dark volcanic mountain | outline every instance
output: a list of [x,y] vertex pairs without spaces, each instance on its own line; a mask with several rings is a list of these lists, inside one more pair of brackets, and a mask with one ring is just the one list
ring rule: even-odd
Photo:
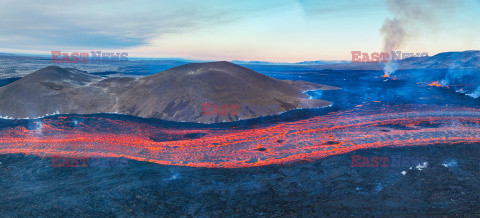
[[[103,78],[73,69],[67,69],[51,66],[35,72],[6,86],[0,88],[0,115],[18,118],[37,117],[58,112],[66,114],[73,113],[84,114],[117,112],[134,116],[156,118],[174,121],[209,123],[234,121],[268,115],[272,115],[298,108],[309,108],[329,106],[331,102],[315,99],[307,99],[306,90],[330,90],[338,88],[300,81],[285,81],[274,79],[244,67],[227,62],[212,62],[182,65],[153,75],[138,79],[132,78]],[[228,113],[224,115],[217,113],[209,115],[202,114],[202,103],[208,103],[220,108],[224,105],[235,105],[239,107],[238,113]]]
[[79,113],[83,114],[92,113],[96,113],[108,110],[110,105],[114,104],[115,99],[111,94],[107,93],[101,88],[87,85],[91,82],[102,78],[92,76],[83,72],[55,67],[47,67],[26,76],[10,84],[0,88],[0,100],[2,103],[0,106],[0,115],[18,118],[31,118],[59,112],[66,113]]

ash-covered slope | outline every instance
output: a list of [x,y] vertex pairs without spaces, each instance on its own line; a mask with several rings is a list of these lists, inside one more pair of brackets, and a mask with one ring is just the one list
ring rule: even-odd
[[[3,103],[0,107],[0,115],[17,118],[36,117],[57,112],[66,114],[73,113],[83,114],[116,112],[135,116],[161,119],[175,121],[208,123],[225,122],[276,114],[289,110],[300,108],[308,108],[329,106],[331,102],[315,99],[308,99],[303,91],[315,89],[335,89],[337,88],[301,81],[281,81],[264,75],[244,67],[227,62],[213,62],[182,65],[153,75],[138,79],[132,78],[104,78],[93,76],[77,70],[69,70],[57,67],[49,67],[42,69],[6,86],[0,88],[0,99]],[[239,107],[235,114],[230,111],[224,114],[216,112],[212,114],[202,114],[202,103],[208,103],[220,108],[224,105]],[[275,110],[260,110],[256,105],[265,108],[275,108]]]
[[[119,111],[141,117],[152,117],[169,120],[201,122],[202,123],[211,123],[229,121],[233,121],[278,113],[298,108],[324,107],[332,103],[321,100],[310,100],[305,98],[309,97],[301,92],[306,90],[285,81],[277,80],[254,71],[250,69],[227,62],[212,62],[210,63],[198,63],[182,65],[139,80],[137,85],[119,96]],[[219,106],[226,105],[239,105],[238,114],[216,115],[202,115],[202,103],[208,103]],[[265,106],[278,105],[278,111],[274,111],[256,110],[252,107],[241,107],[248,104]],[[314,89],[330,89],[325,86],[314,84]]]
[[114,103],[115,99],[112,95],[97,87],[90,86],[87,84],[102,79],[77,70],[69,70],[58,67],[52,66],[40,70],[26,76],[12,83],[0,88],[0,115],[17,118],[33,118],[58,112],[63,113],[75,113],[84,114],[104,112]]

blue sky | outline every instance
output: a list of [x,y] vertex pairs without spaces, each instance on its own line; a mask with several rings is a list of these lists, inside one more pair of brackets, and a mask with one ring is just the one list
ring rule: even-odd
[[[408,34],[408,38],[399,50],[406,52],[426,52],[432,55],[445,51],[480,50],[480,21],[478,17],[480,10],[479,0],[339,0],[268,0],[264,1],[238,0],[189,0],[161,1],[147,0],[127,1],[121,0],[109,1],[88,0],[78,1],[0,0],[0,52],[49,54],[51,51],[58,50],[67,52],[96,50],[129,52],[130,57],[176,57],[207,60],[249,60],[287,62],[294,62],[308,60],[351,60],[351,51],[377,52],[382,50],[383,36],[379,31],[386,19],[392,19],[400,16],[412,18],[405,22]],[[398,12],[396,6],[400,3],[405,3],[408,13]],[[418,22],[414,19],[425,19]]]

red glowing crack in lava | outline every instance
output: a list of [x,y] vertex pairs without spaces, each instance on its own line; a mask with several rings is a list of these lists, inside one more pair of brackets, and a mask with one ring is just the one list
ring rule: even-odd
[[[89,119],[88,125],[81,121],[76,127],[71,127],[65,117],[42,119],[40,128],[30,130],[22,126],[11,127],[0,129],[0,153],[23,153],[43,156],[56,155],[67,156],[122,157],[161,164],[200,167],[217,167],[230,168],[247,167],[289,163],[297,161],[310,161],[332,155],[344,153],[359,149],[393,146],[414,146],[425,145],[480,142],[480,110],[468,108],[440,108],[409,106],[401,108],[397,107],[391,108],[380,108],[361,111],[339,112],[294,122],[280,123],[265,127],[257,127],[249,129],[220,129],[216,128],[186,129],[157,127],[147,124],[132,121],[114,120],[106,118],[82,118]],[[198,138],[192,139],[183,137],[187,134],[207,134]]]

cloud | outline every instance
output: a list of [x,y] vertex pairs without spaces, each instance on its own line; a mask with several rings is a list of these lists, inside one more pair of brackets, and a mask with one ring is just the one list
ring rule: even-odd
[[[307,60],[334,59],[348,59],[351,50],[380,50],[381,37],[378,31],[387,17],[398,27],[385,32],[397,36],[393,30],[402,30],[405,34],[404,41],[393,40],[400,43],[397,47],[413,46],[433,54],[433,51],[474,49],[479,46],[478,35],[478,0],[461,0],[466,3],[460,8],[456,2],[456,16],[451,16],[449,4],[452,0],[427,0],[419,2],[410,0],[396,1],[374,0],[370,1],[358,0],[267,0],[263,1],[253,0],[104,0],[60,1],[46,0],[0,0],[0,49],[6,52],[23,52],[46,53],[53,50],[59,50],[67,52],[98,49],[126,51],[140,57],[178,57],[204,59],[231,60],[235,59],[297,62]],[[437,23],[437,29],[445,29],[449,34],[439,35],[431,26]],[[436,8],[442,6],[441,13],[435,12],[430,16],[430,4]],[[421,18],[429,25],[418,25],[414,22]],[[401,7],[393,6],[405,2],[412,3]],[[418,37],[418,42],[409,39]],[[433,22],[426,22],[432,19],[438,19]]]
[[166,34],[192,31],[196,29],[227,23],[249,15],[249,13],[267,7],[274,7],[282,3],[253,4],[253,1],[241,3],[229,0],[223,1],[195,1],[191,0],[159,1],[140,0],[136,1],[118,0],[114,1],[110,0],[104,1],[90,0],[62,2],[49,0],[43,1],[29,0],[21,2],[14,0],[3,0],[0,6],[0,47],[6,48],[41,49],[48,50],[60,47],[77,49],[82,48],[86,49],[93,48],[117,48],[122,49],[140,45],[147,45],[152,38],[158,38]]

